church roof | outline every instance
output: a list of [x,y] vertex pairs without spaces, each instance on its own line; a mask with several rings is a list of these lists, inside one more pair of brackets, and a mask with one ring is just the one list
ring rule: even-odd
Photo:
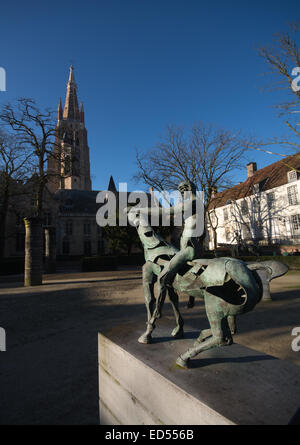
[[97,191],[71,190],[73,189],[59,189],[55,195],[59,201],[60,214],[86,214],[95,215],[100,206],[101,205],[96,203],[96,197],[99,192]]

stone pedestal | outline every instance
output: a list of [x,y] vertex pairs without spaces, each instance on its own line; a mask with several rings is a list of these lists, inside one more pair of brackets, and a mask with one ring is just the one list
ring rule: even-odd
[[280,424],[288,424],[300,406],[300,368],[294,365],[237,344],[203,352],[190,362],[190,369],[180,369],[175,363],[176,358],[192,344],[199,332],[186,328],[186,339],[174,340],[169,335],[175,324],[169,320],[161,319],[154,333],[154,342],[149,345],[138,344],[137,339],[145,331],[145,324],[125,324],[99,335],[99,382],[100,404],[100,423],[106,425],[179,425],[240,424],[244,425],[259,424],[275,425]]

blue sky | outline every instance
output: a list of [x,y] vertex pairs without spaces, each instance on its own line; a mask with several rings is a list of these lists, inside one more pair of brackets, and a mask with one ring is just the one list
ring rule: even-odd
[[[273,106],[285,99],[287,92],[264,90],[269,78],[261,76],[268,69],[257,53],[255,47],[271,43],[274,33],[286,30],[289,23],[300,19],[300,1],[252,0],[235,1],[169,0],[116,0],[56,1],[18,1],[1,3],[0,30],[1,45],[0,66],[5,68],[7,75],[7,92],[0,92],[0,105],[17,97],[32,97],[43,107],[57,108],[59,96],[64,100],[69,67],[73,62],[79,98],[84,104],[90,149],[93,189],[105,189],[112,173],[116,182],[128,182],[130,188],[136,188],[131,176],[136,172],[135,149],[146,150],[154,145],[169,123],[187,126],[199,121],[262,138],[282,135],[288,131]],[[253,151],[253,158],[260,168],[280,158]],[[236,176],[237,182],[245,179],[245,170]]]

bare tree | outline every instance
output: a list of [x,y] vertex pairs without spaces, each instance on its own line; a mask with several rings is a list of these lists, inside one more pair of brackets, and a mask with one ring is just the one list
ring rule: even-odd
[[227,210],[228,218],[225,222],[225,230],[228,229],[230,234],[230,245],[236,245],[238,249],[241,248],[246,251],[251,249],[258,254],[259,246],[276,244],[282,237],[277,226],[280,221],[285,219],[285,211],[288,206],[285,197],[281,197],[275,201],[274,195],[271,191],[263,194],[260,192],[236,201],[236,200],[231,201],[229,210]]
[[56,128],[54,116],[54,112],[47,109],[42,112],[37,106],[33,99],[22,98],[17,101],[16,107],[9,104],[5,105],[0,112],[0,120],[12,129],[16,136],[20,145],[30,151],[32,166],[36,173],[37,180],[36,189],[36,216],[41,218],[43,214],[43,197],[47,180],[47,164],[49,156],[53,156],[53,149]]
[[8,236],[7,225],[7,218],[9,210],[15,207],[12,201],[15,197],[19,197],[23,195],[25,191],[23,185],[26,180],[29,170],[29,160],[30,156],[26,150],[18,144],[18,140],[0,130],[0,212],[0,258],[3,258],[4,254],[5,240]]
[[[184,180],[191,180],[203,193],[205,210],[206,214],[214,194],[218,190],[227,188],[232,185],[234,171],[241,168],[250,142],[246,140],[238,134],[234,134],[229,131],[198,123],[193,126],[190,132],[186,133],[182,127],[168,126],[165,136],[151,149],[144,153],[137,153],[138,172],[135,176],[136,180],[141,181],[159,191],[177,189],[178,183]],[[210,226],[214,226],[210,220]]]
[[25,246],[25,285],[37,285],[42,283],[43,245],[43,239],[42,224],[44,195],[47,182],[47,163],[49,156],[53,156],[53,147],[56,128],[53,111],[48,110],[42,111],[38,108],[34,100],[25,98],[20,98],[15,105],[8,104],[3,106],[0,115],[0,119],[4,125],[10,128],[13,132],[20,145],[28,151],[33,171],[35,171],[34,180],[31,185],[34,187],[35,201],[35,214],[25,218],[26,239]]
[[264,59],[271,70],[269,74],[274,75],[275,80],[269,85],[274,88],[288,91],[287,97],[294,95],[294,100],[289,101],[276,105],[283,112],[299,112],[300,96],[300,90],[293,88],[292,85],[295,78],[292,73],[294,68],[300,67],[300,53],[298,40],[299,42],[299,36],[300,28],[298,24],[291,24],[288,31],[279,33],[274,36],[272,45],[267,46],[263,46],[258,49],[259,55]]
[[[279,89],[287,91],[287,101],[276,105],[280,111],[280,115],[288,115],[286,122],[287,127],[291,132],[289,137],[274,138],[266,142],[262,142],[255,144],[252,148],[284,157],[289,156],[277,153],[278,149],[274,152],[261,148],[267,146],[272,147],[276,146],[284,147],[296,153],[300,151],[300,140],[298,139],[300,135],[299,127],[300,99],[300,89],[299,82],[295,86],[295,74],[300,75],[300,51],[299,46],[300,32],[300,28],[299,24],[291,24],[287,32],[275,34],[272,45],[261,47],[258,50],[259,54],[266,62],[270,69],[269,74],[277,80],[270,83],[271,88]],[[300,168],[291,167],[299,172]]]

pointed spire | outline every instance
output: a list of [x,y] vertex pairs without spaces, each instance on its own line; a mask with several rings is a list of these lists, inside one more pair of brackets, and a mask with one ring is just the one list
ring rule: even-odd
[[64,109],[63,114],[63,118],[65,119],[76,120],[80,120],[80,119],[77,96],[77,89],[74,76],[74,69],[72,65],[71,65],[70,69],[69,78],[67,85],[67,91]]
[[75,83],[74,70],[73,64],[72,66],[71,64],[70,69],[69,78],[68,83]]
[[84,122],[84,109],[82,101],[80,104],[80,120],[83,124]]
[[117,191],[114,180],[112,176],[110,176],[110,178],[108,186],[108,191],[110,191],[114,193],[117,192]]
[[63,112],[61,98],[59,98],[58,113],[58,121],[62,120],[63,116]]

